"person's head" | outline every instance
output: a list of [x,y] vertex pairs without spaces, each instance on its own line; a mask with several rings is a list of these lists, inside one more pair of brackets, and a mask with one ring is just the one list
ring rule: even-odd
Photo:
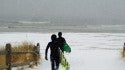
[[55,39],[57,38],[55,34],[52,34],[51,36],[51,40],[53,41],[57,40]]
[[62,32],[58,32],[58,36],[61,37],[62,37]]

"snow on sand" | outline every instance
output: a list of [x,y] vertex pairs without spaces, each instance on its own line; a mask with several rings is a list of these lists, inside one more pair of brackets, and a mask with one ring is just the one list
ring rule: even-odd
[[[65,55],[71,66],[70,70],[125,70],[125,62],[122,57],[121,59],[120,52],[121,50],[124,42],[125,40],[125,33],[64,33],[63,35],[71,47],[72,48],[72,52],[69,54],[65,54]],[[52,33],[18,33],[1,33],[0,36],[0,43],[1,45],[5,45],[7,43],[12,43],[12,44],[24,41],[28,41],[36,43],[39,42],[41,46],[41,50],[42,58],[41,64],[37,67],[36,67],[32,70],[51,70],[50,61],[51,60],[45,61],[44,57],[45,51],[45,49],[47,44],[50,40],[51,34],[54,34]],[[27,70],[31,70],[33,69],[27,68],[25,69]]]

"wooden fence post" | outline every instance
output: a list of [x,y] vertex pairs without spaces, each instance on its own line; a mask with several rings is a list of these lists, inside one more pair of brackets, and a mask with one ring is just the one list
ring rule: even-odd
[[9,43],[7,44],[6,45],[6,65],[8,66],[7,70],[11,70],[11,44]]
[[38,59],[40,52],[40,44],[38,42],[36,46],[34,46],[34,56],[35,64],[37,67],[38,63]]
[[40,45],[41,44],[37,43],[37,53],[40,54]]

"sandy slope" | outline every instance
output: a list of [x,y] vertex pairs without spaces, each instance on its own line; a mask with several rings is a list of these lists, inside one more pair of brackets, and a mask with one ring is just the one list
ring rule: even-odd
[[[125,63],[124,59],[121,58],[120,53],[120,49],[122,49],[123,43],[125,40],[125,33],[64,33],[64,36],[69,44],[72,48],[72,52],[69,54],[65,54],[65,55],[71,66],[70,70],[104,70],[125,70]],[[41,64],[37,67],[32,68],[34,69],[25,68],[25,70],[51,70],[50,61],[45,61],[44,57],[45,51],[46,46],[49,41],[50,41],[50,37],[52,33],[47,33],[43,34],[39,33],[2,33],[4,34],[0,34],[0,43],[1,45],[5,45],[5,43],[13,43],[11,44],[17,43],[23,41],[30,41],[35,43],[39,42],[41,46],[41,50],[42,58]]]

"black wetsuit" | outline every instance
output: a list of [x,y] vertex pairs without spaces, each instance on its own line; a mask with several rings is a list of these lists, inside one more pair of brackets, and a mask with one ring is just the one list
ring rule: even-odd
[[[46,52],[45,55],[47,56],[48,49],[50,48],[50,54],[51,64],[52,70],[58,69],[59,68],[60,58],[60,49],[59,45],[57,41],[51,41],[53,42],[49,42],[46,48]],[[56,69],[55,67],[56,65]]]
[[60,38],[57,38],[58,43],[62,51],[63,52],[64,52],[63,45],[64,47],[64,43],[66,43],[66,40],[62,37],[58,37]]

